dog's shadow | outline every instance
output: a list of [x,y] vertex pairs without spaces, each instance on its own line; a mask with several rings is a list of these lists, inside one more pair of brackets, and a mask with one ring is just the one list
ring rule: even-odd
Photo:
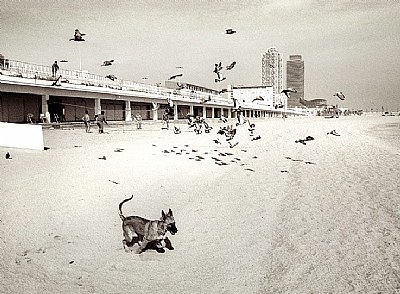
[[[149,250],[154,250],[158,252],[159,253],[164,253],[165,251],[164,247],[168,249],[169,250],[174,250],[174,248],[172,245],[171,241],[166,237],[163,241],[164,243],[162,247],[162,241],[156,240],[148,243],[146,247],[147,248],[144,248],[142,252]],[[132,248],[133,248],[136,243],[138,247],[139,246],[141,241],[142,243],[143,237],[139,237],[137,236],[132,238],[132,241],[128,244],[125,239],[123,241],[126,245],[127,247]]]

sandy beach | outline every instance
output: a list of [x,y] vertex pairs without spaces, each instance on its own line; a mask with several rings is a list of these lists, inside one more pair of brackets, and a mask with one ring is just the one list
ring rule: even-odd
[[[0,266],[2,273],[0,293],[351,293],[400,293],[400,260],[399,256],[400,224],[400,141],[399,137],[400,117],[369,115],[325,119],[321,117],[252,119],[261,138],[252,142],[247,125],[239,126],[237,135],[232,141],[240,143],[232,149],[217,132],[222,123],[212,122],[212,132],[197,135],[183,123],[179,123],[182,134],[174,134],[173,129],[161,131],[161,124],[143,122],[143,130],[136,130],[135,125],[105,126],[106,134],[97,134],[97,128],[87,135],[83,128],[44,130],[45,152],[0,147],[0,183]],[[134,199],[123,206],[125,215],[138,215],[151,219],[159,219],[163,210],[173,209],[178,233],[169,237],[176,249],[162,254],[149,250],[141,254],[123,251],[121,221],[118,215],[118,203],[132,195]],[[311,135],[315,140],[301,144],[294,141]],[[7,150],[12,156],[11,161],[3,158]],[[334,129],[340,136],[326,135]],[[219,137],[222,144],[213,143]],[[222,161],[227,165],[215,164]]]

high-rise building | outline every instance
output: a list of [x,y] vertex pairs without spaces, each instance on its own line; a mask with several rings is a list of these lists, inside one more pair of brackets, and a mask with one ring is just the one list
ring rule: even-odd
[[304,105],[300,102],[304,100],[304,62],[301,55],[290,55],[287,62],[286,77],[286,84],[287,88],[291,88],[295,89],[298,93],[291,93],[287,104],[289,108],[294,107],[303,107]]
[[273,90],[274,97],[277,97],[283,89],[283,72],[282,55],[277,51],[276,47],[270,47],[262,56],[262,86],[271,86]]

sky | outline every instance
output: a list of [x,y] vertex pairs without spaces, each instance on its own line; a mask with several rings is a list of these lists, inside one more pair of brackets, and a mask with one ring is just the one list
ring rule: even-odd
[[[302,55],[305,68],[305,99],[325,98],[331,104],[353,109],[398,111],[400,103],[398,90],[400,85],[400,1],[394,0],[219,0],[212,1],[200,0],[149,0],[145,1],[127,0],[88,0],[84,1],[70,0],[0,0],[0,51],[6,58],[39,64],[50,65],[56,60],[67,59],[69,63],[61,63],[62,68],[79,70],[81,60],[82,69],[98,75],[114,74],[117,78],[152,84],[163,83],[173,74],[184,73],[180,81],[216,89],[226,88],[228,84],[236,86],[252,86],[261,85],[261,55],[270,47],[276,47],[283,57],[284,65],[284,86],[286,82],[285,67],[290,55]],[[225,66],[234,61],[238,62],[234,69],[225,73],[227,79],[215,85],[214,64],[221,61]],[[84,43],[69,41],[76,28],[86,34]],[[337,91],[342,91],[347,97],[343,102],[332,96]],[[102,67],[103,60],[115,59],[115,63],[110,67]],[[232,35],[225,34],[225,28],[232,28],[238,32]]]

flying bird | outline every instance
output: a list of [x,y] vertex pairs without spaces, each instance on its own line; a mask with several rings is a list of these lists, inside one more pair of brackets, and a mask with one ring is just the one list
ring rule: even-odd
[[290,98],[290,94],[288,93],[297,93],[297,90],[289,88],[288,89],[282,90],[281,93],[283,93],[288,97],[286,98]]
[[264,98],[262,96],[258,96],[252,100],[252,102],[259,101],[264,101]]
[[105,77],[113,81],[118,78],[114,75],[110,74]]
[[87,35],[85,34],[80,32],[79,29],[75,29],[75,31],[74,38],[69,39],[69,41],[75,41],[79,42],[82,41],[86,41],[81,37]]
[[62,63],[67,63],[69,61],[67,60],[63,59],[58,62]]
[[231,64],[226,67],[226,70],[230,70],[234,68],[236,64],[236,61],[233,61]]
[[227,77],[221,77],[223,78],[218,78],[214,80],[215,82],[216,83],[224,81],[226,78]]
[[336,96],[341,100],[345,100],[345,95],[341,92],[337,92],[332,96]]
[[234,34],[237,32],[231,28],[227,28],[229,29],[226,29],[225,34],[232,35],[230,34]]
[[105,60],[101,66],[111,66],[113,64],[114,60],[106,60],[106,62]]
[[184,75],[182,74],[177,74],[172,76],[167,80],[172,80],[178,77],[182,77]]
[[217,63],[219,64],[215,64],[214,70],[213,72],[217,74],[223,69],[222,64],[222,62]]

